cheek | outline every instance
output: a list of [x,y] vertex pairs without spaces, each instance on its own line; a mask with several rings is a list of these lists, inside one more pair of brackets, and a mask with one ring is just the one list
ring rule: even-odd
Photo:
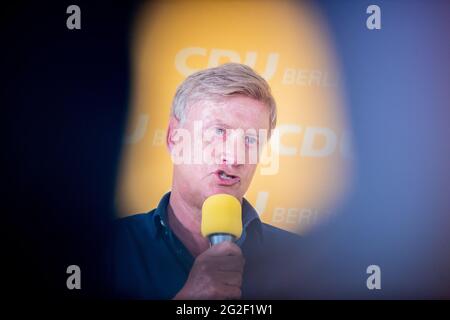
[[210,176],[211,170],[211,168],[207,165],[202,164],[200,165],[195,165],[191,166],[192,174],[191,172],[192,181],[191,179],[192,183],[193,184],[197,183],[199,186],[206,183],[210,181],[211,175]]
[[256,169],[256,165],[247,165],[245,172],[246,183],[250,183],[252,179]]
[[179,165],[178,167],[180,171],[181,171],[184,178],[189,181],[194,181],[199,179],[201,175],[202,170],[201,169],[198,165],[186,164],[182,165]]

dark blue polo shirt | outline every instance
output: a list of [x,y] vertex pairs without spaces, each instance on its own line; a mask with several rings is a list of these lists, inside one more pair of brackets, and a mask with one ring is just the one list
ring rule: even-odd
[[[116,226],[113,269],[114,288],[118,297],[137,299],[172,299],[184,285],[194,262],[194,258],[184,245],[171,230],[168,223],[167,212],[170,196],[169,192],[163,196],[157,208],[147,213],[134,215],[117,220]],[[275,298],[286,298],[295,297],[297,289],[291,280],[295,273],[295,263],[293,258],[298,247],[300,237],[294,234],[261,222],[256,211],[244,197],[242,205],[243,232],[241,236],[236,242],[241,249],[246,261],[243,274],[242,299]]]

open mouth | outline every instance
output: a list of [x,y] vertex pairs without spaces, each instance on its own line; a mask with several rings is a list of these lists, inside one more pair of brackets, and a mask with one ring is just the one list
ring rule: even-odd
[[219,184],[228,185],[232,185],[240,181],[240,178],[237,176],[229,174],[223,170],[217,170],[215,173],[219,180]]
[[230,180],[234,178],[238,178],[236,176],[227,174],[225,171],[221,170],[219,170],[218,173],[221,178],[224,179]]

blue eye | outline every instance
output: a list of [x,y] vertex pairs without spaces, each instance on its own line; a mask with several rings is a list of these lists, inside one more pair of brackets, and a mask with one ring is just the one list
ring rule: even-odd
[[221,128],[216,128],[215,130],[216,134],[220,135],[224,135],[225,134],[225,130]]
[[257,141],[257,139],[255,137],[247,136],[245,138],[245,143],[249,145],[252,145],[256,143]]

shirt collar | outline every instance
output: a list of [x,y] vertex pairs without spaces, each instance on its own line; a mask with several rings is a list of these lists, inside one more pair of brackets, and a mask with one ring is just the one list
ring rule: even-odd
[[[246,238],[248,232],[251,228],[255,228],[258,240],[262,240],[262,230],[261,221],[259,218],[258,214],[251,204],[243,197],[242,206],[242,213],[243,231],[241,237],[235,242],[239,245],[243,244]],[[163,230],[169,227],[167,213],[167,207],[169,203],[170,197],[171,192],[169,191],[162,197],[157,207],[154,212],[153,216],[153,220],[155,228],[153,235],[155,238]]]
[[154,238],[156,238],[162,230],[168,227],[167,211],[167,207],[169,203],[170,195],[171,192],[169,191],[162,197],[159,203],[152,216],[154,224],[156,230],[154,230],[153,235]]

